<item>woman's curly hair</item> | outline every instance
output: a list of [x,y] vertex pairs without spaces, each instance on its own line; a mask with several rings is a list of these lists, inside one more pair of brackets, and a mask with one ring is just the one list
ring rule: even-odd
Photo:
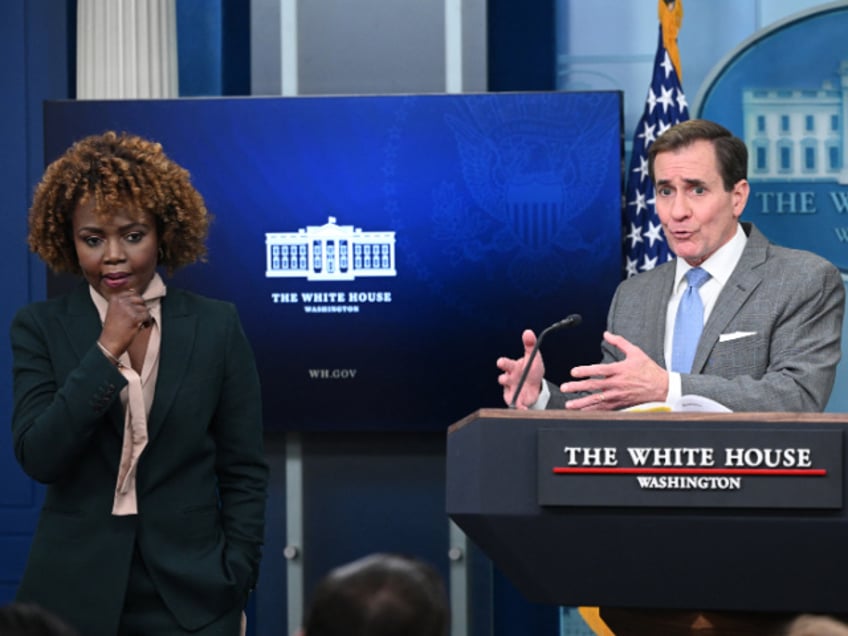
[[102,134],[90,136],[77,141],[59,158],[49,165],[35,191],[28,219],[29,226],[28,245],[55,272],[81,273],[72,235],[73,214],[79,204],[93,197],[97,213],[108,216],[122,207],[150,212],[156,220],[159,249],[159,265],[165,267],[169,274],[181,267],[199,261],[205,261],[206,251],[205,241],[212,218],[206,208],[203,198],[192,184],[189,172],[168,158],[160,144],[131,134],[108,131]]

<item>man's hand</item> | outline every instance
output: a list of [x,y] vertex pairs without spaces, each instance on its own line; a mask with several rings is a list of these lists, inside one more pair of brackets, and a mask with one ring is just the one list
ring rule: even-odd
[[668,393],[668,372],[653,361],[639,348],[620,336],[605,331],[604,339],[607,343],[616,347],[624,353],[624,359],[613,363],[589,365],[574,367],[571,371],[571,376],[579,379],[563,383],[560,388],[564,393],[589,392],[590,395],[567,401],[565,405],[567,409],[584,410],[617,410],[645,402],[664,401]]
[[[524,356],[519,359],[513,359],[502,357],[497,360],[497,367],[503,372],[498,377],[498,381],[503,387],[503,394],[504,400],[507,405],[511,404],[520,379],[536,341],[536,334],[530,330],[525,330],[522,334],[522,340],[524,348]],[[540,352],[537,352],[529,371],[523,387],[516,403],[516,409],[527,409],[536,402],[539,396],[544,375],[544,364]]]

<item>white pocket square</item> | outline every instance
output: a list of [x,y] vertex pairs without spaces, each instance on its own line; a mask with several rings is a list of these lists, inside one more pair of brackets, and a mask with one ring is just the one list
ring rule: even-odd
[[756,335],[757,331],[738,331],[736,332],[732,332],[719,335],[719,342],[726,342]]

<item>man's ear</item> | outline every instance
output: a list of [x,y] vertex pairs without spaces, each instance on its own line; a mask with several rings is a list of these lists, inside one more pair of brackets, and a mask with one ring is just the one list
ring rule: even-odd
[[732,192],[734,211],[734,216],[738,219],[742,214],[746,206],[750,191],[750,187],[749,183],[746,179],[742,179],[734,185]]

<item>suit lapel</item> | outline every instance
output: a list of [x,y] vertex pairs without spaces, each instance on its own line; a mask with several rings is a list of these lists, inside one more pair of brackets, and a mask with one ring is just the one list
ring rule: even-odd
[[62,317],[61,324],[67,336],[76,355],[81,359],[88,351],[100,335],[102,327],[96,308],[90,296],[88,284],[77,286],[68,296],[68,312]]
[[702,372],[721,334],[725,332],[728,325],[762,281],[762,275],[757,269],[767,260],[768,241],[755,227],[751,226],[748,240],[739,262],[721,292],[706,324],[698,345],[693,365],[693,374]]
[[177,290],[169,289],[167,294],[162,300],[162,334],[159,367],[155,391],[155,397],[148,422],[148,436],[151,441],[160,430],[167,414],[183,381],[194,345],[196,330],[196,315],[189,312],[183,295]]

